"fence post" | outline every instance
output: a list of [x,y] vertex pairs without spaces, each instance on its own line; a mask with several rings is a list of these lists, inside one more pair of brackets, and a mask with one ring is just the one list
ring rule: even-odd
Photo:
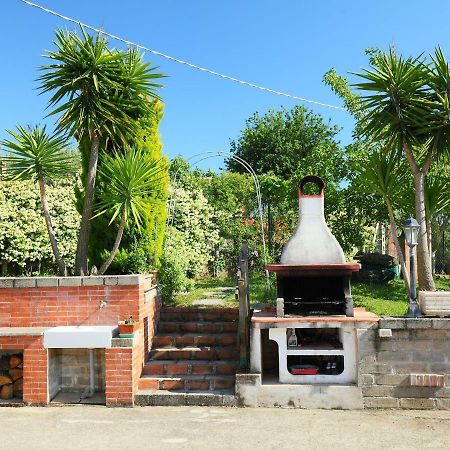
[[250,330],[250,310],[249,287],[248,251],[248,244],[245,240],[242,245],[239,257],[237,276],[236,298],[239,302],[239,343],[240,363],[240,367],[249,367],[249,352]]

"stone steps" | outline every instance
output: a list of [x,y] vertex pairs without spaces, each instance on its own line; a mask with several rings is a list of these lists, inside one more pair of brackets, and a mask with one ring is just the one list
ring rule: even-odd
[[158,325],[158,333],[195,333],[206,334],[213,333],[229,333],[233,332],[237,333],[238,329],[238,321],[221,321],[207,322],[185,321],[160,321]]
[[160,320],[166,322],[182,321],[185,322],[214,322],[233,321],[237,321],[239,317],[239,312],[237,308],[208,308],[210,307],[201,308],[169,307],[161,309],[160,316]]
[[173,347],[182,347],[191,346],[195,347],[210,346],[237,346],[237,333],[221,333],[209,334],[187,333],[180,334],[174,333],[168,333],[166,334],[159,334],[154,337],[153,341],[153,345],[158,348]]
[[229,346],[223,347],[216,346],[214,347],[168,347],[156,348],[151,351],[149,355],[150,359],[157,360],[165,359],[174,360],[239,360],[239,352],[237,348]]
[[161,310],[157,333],[153,338],[153,345],[139,381],[138,392],[135,399],[137,405],[212,405],[217,406],[234,405],[235,376],[239,363],[238,336],[238,308],[207,308],[166,307]]
[[135,404],[138,406],[222,406],[231,407],[236,406],[236,399],[233,390],[209,391],[195,391],[191,392],[159,390],[140,390],[135,397]]
[[158,389],[173,391],[198,391],[196,390],[208,391],[228,389],[234,389],[235,381],[235,375],[188,375],[176,376],[166,375],[156,376],[144,375],[139,380],[139,390],[160,390]]
[[170,360],[150,360],[152,361],[147,361],[143,368],[143,375],[179,375],[202,374],[234,375],[238,367],[238,362],[234,360],[211,361],[201,360],[182,360],[178,361]]

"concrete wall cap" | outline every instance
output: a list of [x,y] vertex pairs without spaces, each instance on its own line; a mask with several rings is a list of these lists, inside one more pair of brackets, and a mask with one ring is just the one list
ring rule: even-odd
[[82,277],[82,286],[100,286],[104,285],[104,277],[100,276],[84,276],[86,277]]
[[63,277],[59,278],[59,286],[64,287],[76,287],[81,286],[82,281],[82,277]]
[[36,278],[36,287],[57,287],[59,283],[59,278],[57,277],[38,277],[40,278]]
[[105,276],[104,279],[104,284],[110,286],[119,284],[118,283],[118,276]]
[[391,317],[387,316],[388,317],[384,317],[380,318],[379,324],[379,328],[401,329],[405,329],[406,327],[406,319],[404,318]]
[[0,289],[11,288],[55,287],[92,286],[108,285],[110,286],[117,285],[142,285],[146,282],[149,284],[148,289],[150,290],[156,287],[156,285],[151,284],[152,276],[137,274],[119,275],[95,276],[48,277],[0,277]]
[[36,278],[15,278],[14,281],[14,288],[25,288],[36,287]]
[[138,274],[134,275],[118,275],[117,277],[118,283],[116,284],[121,285],[135,285],[144,283],[144,279],[145,279],[144,275],[141,275]]
[[1,278],[0,279],[0,288],[13,288],[14,286],[14,279],[12,278],[3,277]]

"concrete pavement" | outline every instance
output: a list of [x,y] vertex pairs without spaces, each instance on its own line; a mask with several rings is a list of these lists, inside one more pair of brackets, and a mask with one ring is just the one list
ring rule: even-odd
[[335,411],[249,408],[167,407],[136,407],[132,409],[108,408],[100,406],[69,406],[65,407],[46,407],[0,408],[0,449],[22,448],[27,450],[38,449],[253,449],[388,449],[450,449],[450,411]]

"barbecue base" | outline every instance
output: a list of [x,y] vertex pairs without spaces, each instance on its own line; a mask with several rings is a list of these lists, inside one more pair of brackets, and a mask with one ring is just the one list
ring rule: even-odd
[[[255,312],[252,318],[251,341],[251,373],[263,373],[263,365],[262,330],[268,330],[268,339],[276,342],[278,351],[278,379],[280,383],[303,384],[353,384],[357,382],[357,340],[356,329],[369,327],[378,321],[379,317],[360,308],[355,308],[355,317],[337,316],[278,317],[273,313]],[[289,369],[299,365],[314,366],[318,368],[318,373],[314,375],[296,375]],[[289,338],[294,330],[297,342],[294,346],[289,345]]]
[[[238,401],[242,406],[251,406],[341,409],[363,409],[363,403],[360,382],[358,378],[359,342],[359,335],[366,330],[377,326],[379,316],[367,312],[362,308],[354,308],[354,317],[342,316],[301,316],[277,317],[275,312],[254,312],[252,319],[250,351],[250,372],[236,375],[236,393]],[[296,374],[298,367],[317,368],[317,374]],[[297,344],[293,346],[287,345],[292,339],[291,329],[296,329]]]
[[249,407],[272,407],[318,409],[339,409],[348,410],[363,409],[363,400],[361,387],[354,385],[330,385],[324,384],[320,385],[314,384],[287,384],[281,383],[274,377],[260,375],[262,374],[236,374],[236,397],[239,405]]

